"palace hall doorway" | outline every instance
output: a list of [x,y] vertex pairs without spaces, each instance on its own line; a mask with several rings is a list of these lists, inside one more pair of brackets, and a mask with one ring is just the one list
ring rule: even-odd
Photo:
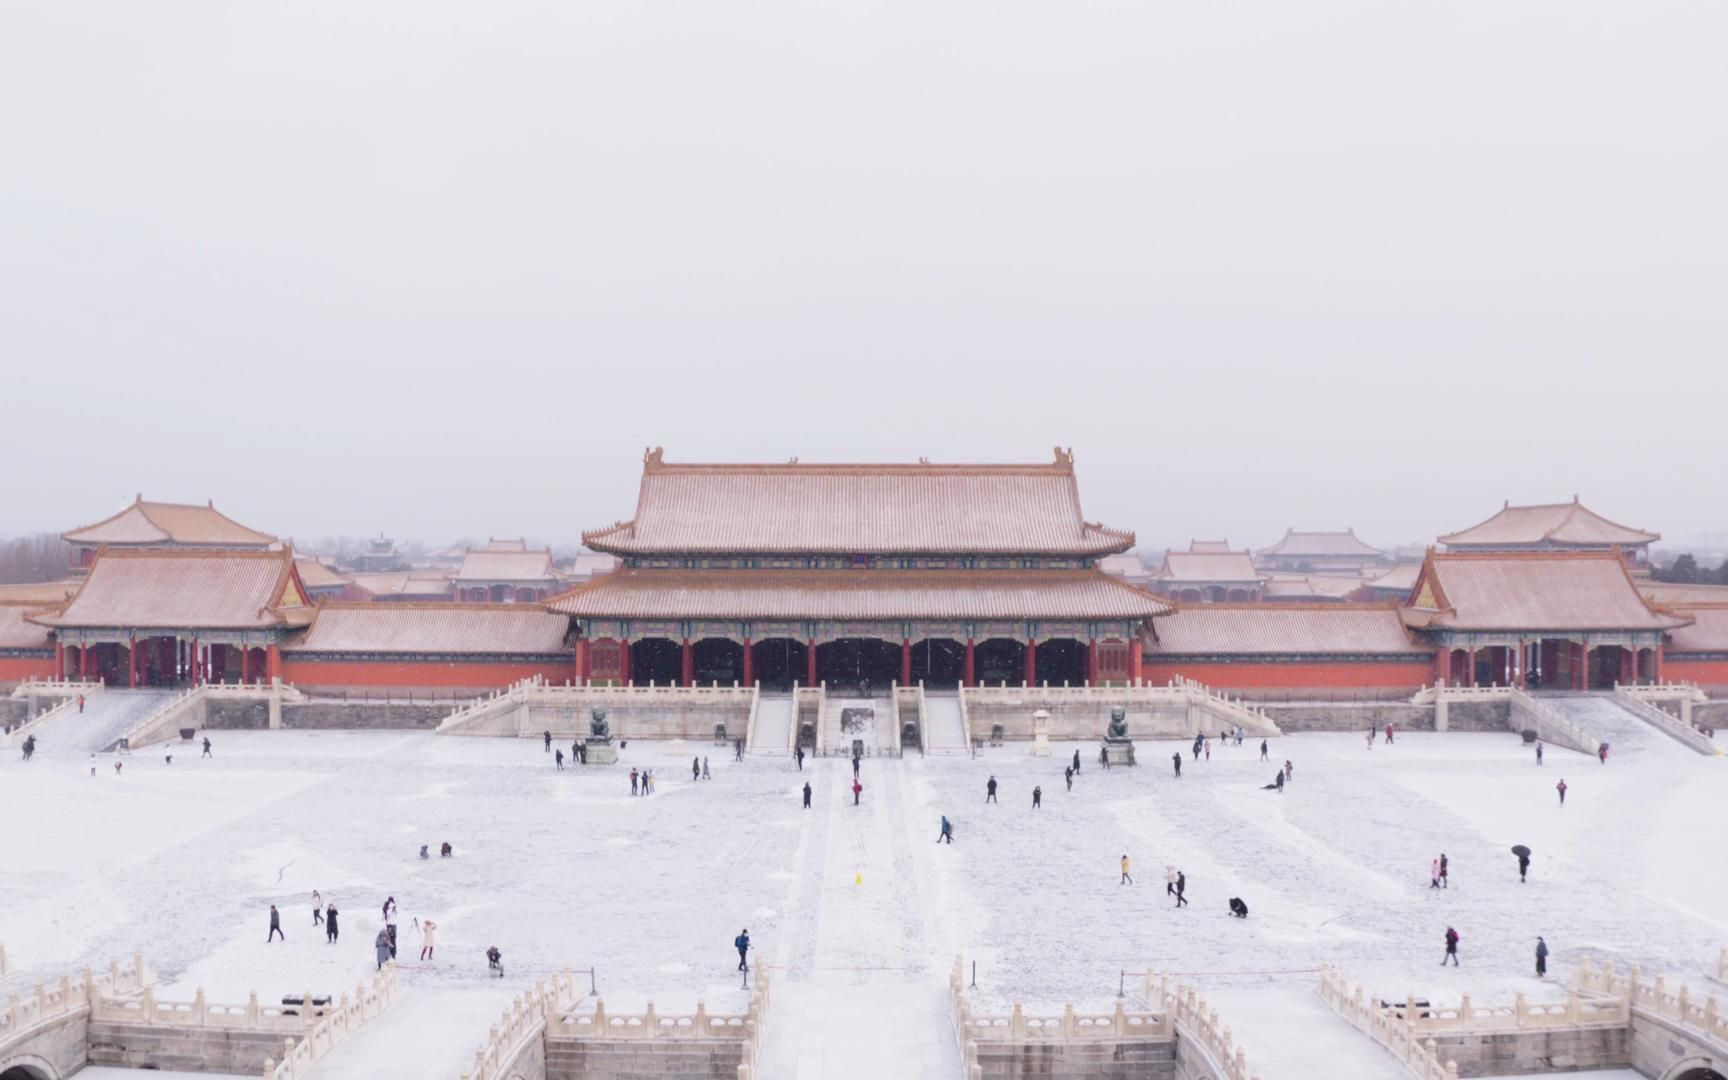
[[928,689],[949,690],[957,688],[964,674],[965,647],[962,642],[951,639],[934,638],[919,641],[911,645],[911,679],[914,684],[922,681]]
[[640,686],[652,684],[662,686],[679,684],[682,676],[682,645],[670,639],[656,637],[640,639],[630,643],[630,684]]
[[1054,686],[1084,686],[1088,683],[1087,662],[1087,647],[1084,643],[1068,638],[1057,638],[1038,643],[1034,656],[1036,683]]
[[753,676],[764,690],[779,692],[789,691],[795,682],[805,684],[808,678],[808,649],[804,642],[788,638],[770,638],[754,642],[752,646]]
[[885,690],[900,677],[901,644],[870,638],[843,638],[817,645],[817,672],[819,680],[826,682],[831,690],[854,692]]

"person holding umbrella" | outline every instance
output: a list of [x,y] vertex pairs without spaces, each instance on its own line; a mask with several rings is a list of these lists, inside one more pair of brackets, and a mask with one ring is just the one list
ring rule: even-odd
[[1518,860],[1521,883],[1526,883],[1528,868],[1530,864],[1531,849],[1524,845],[1515,845],[1511,850]]

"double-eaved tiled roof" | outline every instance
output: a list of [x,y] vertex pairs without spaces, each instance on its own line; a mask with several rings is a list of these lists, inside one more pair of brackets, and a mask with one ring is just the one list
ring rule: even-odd
[[1100,556],[1130,549],[1134,535],[1084,521],[1070,453],[1058,451],[1055,462],[1043,465],[841,464],[667,464],[657,448],[646,457],[634,519],[584,534],[584,543],[593,549],[622,555],[727,554],[994,554]]
[[1679,627],[1687,621],[1655,610],[1638,590],[1620,557],[1615,552],[1586,552],[1430,553],[1418,578],[1409,604],[1412,623],[1435,629],[1507,631],[1663,630]]
[[133,504],[107,519],[63,534],[63,540],[77,544],[125,547],[180,545],[214,547],[263,548],[277,542],[277,537],[245,527],[215,510],[212,503],[203,506],[145,501],[140,495]]
[[1310,605],[1208,603],[1184,607],[1156,624],[1158,642],[1151,650],[1166,655],[1339,655],[1428,654],[1433,650],[1413,640],[1396,608],[1389,604],[1344,604]]
[[536,582],[549,580],[557,577],[550,550],[532,551],[493,550],[489,549],[467,551],[461,566],[454,576],[456,581],[481,582]]
[[195,551],[147,549],[143,550],[104,550],[95,560],[78,591],[58,609],[32,617],[42,625],[61,628],[261,629],[292,624],[310,609],[293,570],[292,551]]
[[283,647],[288,652],[327,653],[517,654],[553,654],[565,651],[569,617],[526,605],[364,602],[351,604],[327,603],[319,606],[308,630]]
[[1598,548],[1645,545],[1661,538],[1659,534],[1627,527],[1609,520],[1582,506],[1575,495],[1572,502],[1512,507],[1509,503],[1489,519],[1468,529],[1439,537],[1439,542],[1451,548],[1517,547],[1550,545]]
[[1173,609],[1169,604],[1110,575],[1093,570],[1053,571],[759,571],[656,570],[623,568],[547,602],[552,610],[580,617],[661,619],[731,619],[865,621],[928,618],[993,620],[1142,619],[1164,615]]

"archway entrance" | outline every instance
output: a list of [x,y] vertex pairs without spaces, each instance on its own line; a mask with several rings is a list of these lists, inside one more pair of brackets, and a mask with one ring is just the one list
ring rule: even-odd
[[675,685],[680,681],[682,674],[682,645],[667,638],[645,638],[630,643],[630,681],[632,685],[645,686],[652,682],[657,685]]
[[1703,1066],[1684,1069],[1686,1070],[1670,1074],[1670,1080],[1728,1080],[1722,1073],[1712,1068]]
[[803,683],[807,680],[808,665],[807,646],[804,642],[787,638],[770,638],[752,643],[753,673],[763,689],[783,692],[791,689],[794,682]]
[[886,688],[898,679],[900,672],[901,648],[899,644],[872,638],[844,638],[820,644],[817,648],[817,675],[832,688],[855,692]]
[[911,675],[913,683],[922,681],[927,688],[946,690],[957,687],[963,675],[965,652],[964,643],[950,639],[925,639],[911,645]]
[[53,1080],[51,1074],[35,1066],[27,1065],[13,1065],[0,1072],[0,1080]]
[[1037,645],[1034,660],[1036,671],[1036,680],[1039,684],[1081,686],[1087,684],[1087,656],[1086,645],[1073,639],[1059,638],[1042,642]]
[[981,684],[1023,684],[1025,677],[1025,644],[1011,639],[993,638],[975,644],[975,678]]
[[706,638],[695,642],[692,649],[695,680],[699,684],[715,683],[729,685],[743,680],[743,648],[741,644],[722,638]]

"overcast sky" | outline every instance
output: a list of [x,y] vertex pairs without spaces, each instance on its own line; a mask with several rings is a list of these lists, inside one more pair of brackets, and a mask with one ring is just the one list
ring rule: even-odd
[[146,497],[215,503],[249,525],[301,538],[380,532],[429,540],[524,533],[558,542],[632,513],[643,447],[663,444],[669,460],[1047,460],[1054,444],[1075,448],[1087,515],[1138,532],[1147,549],[1206,535],[1261,546],[1286,528],[1354,528],[1372,544],[1426,541],[1513,502],[1583,498],[1607,516],[1675,538],[1728,527],[1723,419],[1728,376],[1728,4],[1639,0],[1532,2],[781,2],[15,3],[0,7],[0,453],[7,469],[0,535],[72,527]]

